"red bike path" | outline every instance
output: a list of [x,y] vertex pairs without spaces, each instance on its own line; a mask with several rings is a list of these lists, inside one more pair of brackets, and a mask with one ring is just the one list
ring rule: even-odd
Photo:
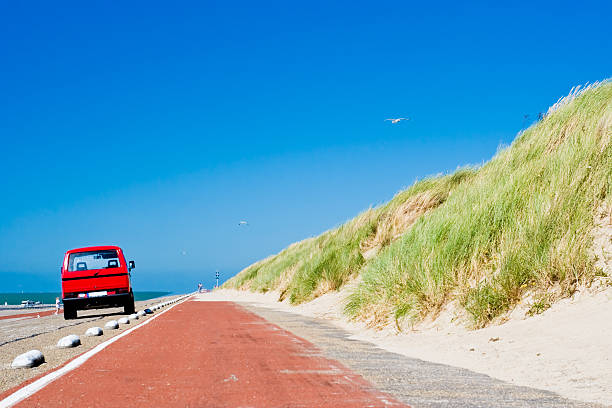
[[[35,318],[48,316],[56,313],[55,310],[46,310],[46,311],[17,314],[8,315],[0,316],[0,320],[12,319],[21,318],[27,318],[25,317]],[[63,310],[60,310],[59,313],[63,313]]]
[[111,344],[79,367],[56,380],[17,405],[21,407],[43,406],[48,407],[238,407],[403,407],[407,406],[378,391],[367,381],[338,362],[322,356],[314,345],[275,325],[231,302],[213,302],[187,301],[177,305],[146,325]]

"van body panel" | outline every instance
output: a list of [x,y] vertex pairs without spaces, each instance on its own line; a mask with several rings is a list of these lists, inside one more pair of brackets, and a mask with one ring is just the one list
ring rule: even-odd
[[62,299],[65,307],[75,311],[85,309],[126,306],[132,300],[133,304],[133,295],[130,280],[130,271],[122,250],[117,246],[95,246],[73,249],[66,252],[61,269]]

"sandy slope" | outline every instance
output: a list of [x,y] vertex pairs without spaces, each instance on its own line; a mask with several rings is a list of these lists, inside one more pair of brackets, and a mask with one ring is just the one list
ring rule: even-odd
[[612,405],[612,286],[593,292],[579,292],[573,298],[559,302],[542,314],[531,318],[525,318],[523,313],[514,313],[511,319],[504,324],[474,331],[469,331],[451,322],[449,316],[444,314],[437,320],[414,330],[398,334],[391,330],[378,332],[344,320],[341,313],[344,294],[340,293],[327,294],[305,305],[295,306],[277,302],[278,293],[258,294],[243,291],[219,290],[207,295],[212,299],[237,301],[253,303],[258,305],[331,320],[351,332],[355,338],[372,342],[385,349],[415,358],[471,369],[511,383],[549,390],[568,398]]

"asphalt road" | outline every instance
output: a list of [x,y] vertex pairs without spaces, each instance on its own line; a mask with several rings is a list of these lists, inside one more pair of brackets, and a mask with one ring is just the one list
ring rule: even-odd
[[[55,314],[55,310],[42,310],[40,311],[35,311],[23,312],[21,311],[13,313],[0,315],[0,320],[11,320],[18,319],[35,318],[39,318]],[[63,313],[63,310],[60,310],[59,313]]]
[[407,406],[374,388],[360,376],[339,363],[321,355],[315,346],[234,303],[187,301],[176,306],[154,320],[108,346],[79,367],[56,380],[17,405],[21,407],[39,406],[50,407],[101,407],[118,406],[141,407],[343,407],[403,407]]
[[[0,401],[2,394],[26,381],[55,369],[76,356],[140,323],[142,319],[127,325],[122,325],[116,330],[104,330],[104,335],[97,337],[84,336],[85,331],[91,327],[98,326],[103,327],[108,320],[123,317],[123,308],[111,308],[94,310],[80,311],[77,320],[64,320],[63,314],[55,315],[53,309],[50,315],[42,315],[41,317],[17,316],[24,311],[13,310],[10,318],[0,320]],[[35,368],[24,370],[16,370],[11,368],[11,363],[16,356],[33,349],[42,351],[45,357],[45,363]],[[81,346],[69,349],[60,349],[55,346],[59,339],[69,334],[76,334],[81,336]],[[141,310],[160,302],[176,298],[176,295],[167,297],[136,302],[137,309]],[[6,310],[3,316],[9,315]]]

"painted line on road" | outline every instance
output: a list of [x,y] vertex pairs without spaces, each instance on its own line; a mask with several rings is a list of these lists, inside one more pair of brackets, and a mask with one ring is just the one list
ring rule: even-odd
[[77,357],[65,365],[29,384],[0,401],[0,408],[8,408],[27,398],[40,390],[52,382],[80,366],[93,356],[121,338],[129,334],[133,331],[146,325],[158,317],[169,311],[174,307],[190,299],[192,296],[188,296],[179,302],[171,304],[169,308],[152,317],[135,327],[131,328],[120,334],[98,345],[92,349]]

